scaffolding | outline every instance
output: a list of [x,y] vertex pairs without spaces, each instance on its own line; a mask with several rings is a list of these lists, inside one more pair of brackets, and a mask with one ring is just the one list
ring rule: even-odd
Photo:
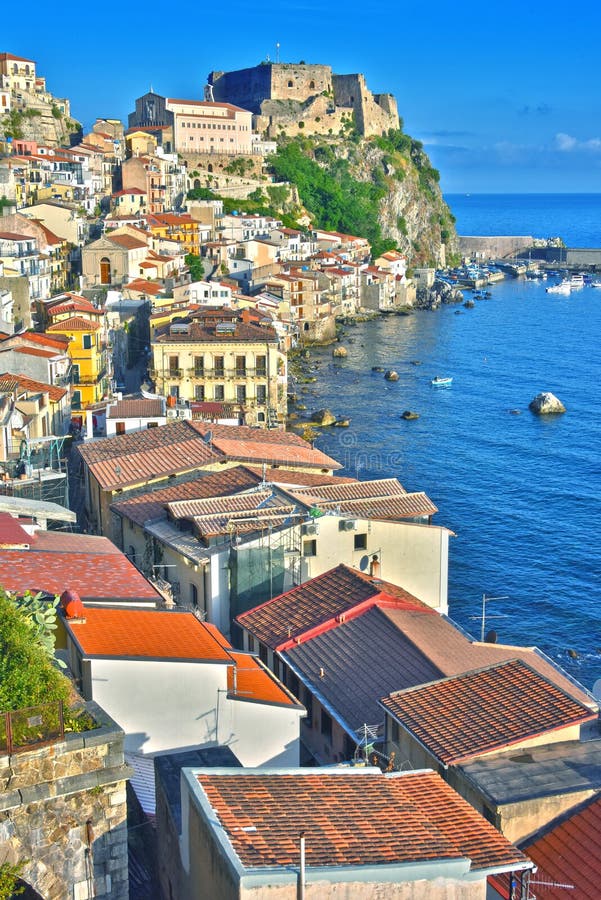
[[64,447],[66,436],[49,435],[44,437],[32,438],[24,438],[14,446],[10,459],[0,462],[0,495],[52,503],[65,507],[69,507],[69,493],[66,463],[64,457]]

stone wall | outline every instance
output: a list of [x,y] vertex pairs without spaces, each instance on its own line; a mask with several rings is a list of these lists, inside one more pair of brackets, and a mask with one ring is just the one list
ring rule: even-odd
[[95,703],[87,703],[86,708],[102,726],[97,729],[79,734],[67,734],[63,741],[9,756],[0,756],[0,860],[25,863],[21,878],[47,900],[89,900],[128,900],[128,880],[126,784],[132,770],[124,764],[123,747],[124,733]]
[[488,237],[472,236],[458,236],[459,250],[462,256],[474,256],[485,259],[493,259],[509,257],[515,257],[520,251],[533,246],[534,240],[531,236],[492,236]]
[[337,107],[352,107],[354,114],[356,127],[361,135],[380,135],[385,133],[391,128],[399,128],[397,104],[392,94],[373,95],[368,89],[363,74],[351,74],[349,75],[333,75],[334,96]]
[[391,128],[398,128],[398,114],[396,100],[391,94],[373,94],[368,90],[363,74],[334,75],[330,66],[301,64],[269,63],[252,68],[230,72],[211,72],[208,80],[213,86],[214,100],[229,102],[250,110],[258,117],[254,125],[260,130],[267,129],[271,137],[277,136],[279,123],[283,124],[287,134],[296,134],[295,121],[303,120],[305,133],[338,133],[342,116],[353,112],[357,129],[363,135],[383,134]]

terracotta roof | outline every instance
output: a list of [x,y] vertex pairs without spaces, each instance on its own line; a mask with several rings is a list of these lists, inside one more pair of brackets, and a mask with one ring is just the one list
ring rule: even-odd
[[148,246],[146,242],[138,240],[132,236],[125,234],[121,235],[107,234],[106,239],[119,246],[127,250],[146,248]]
[[156,283],[150,282],[144,279],[136,279],[124,286],[124,290],[126,289],[146,294],[157,295],[165,290],[163,285]]
[[69,342],[66,337],[59,335],[49,334],[42,332],[27,331],[18,335],[18,338],[29,343],[42,344],[48,346],[53,346],[63,351],[65,351]]
[[[204,328],[198,321],[190,321],[188,333],[170,333],[171,324],[167,324],[155,335],[154,342],[159,343],[191,343],[208,342],[212,344],[237,342],[265,344],[267,342],[273,343],[277,341],[277,335],[273,329],[240,322],[234,322],[235,328],[233,332],[220,333],[214,324]],[[206,315],[203,310],[202,315]]]
[[33,537],[21,526],[18,519],[8,513],[0,512],[0,549],[11,546],[30,546]]
[[30,235],[25,235],[17,233],[11,232],[0,232],[0,240],[8,240],[17,242],[26,241],[35,241],[34,237]]
[[414,772],[385,775],[378,770],[366,769],[319,771],[312,769],[264,773],[260,770],[233,770],[226,774],[203,771],[195,776],[211,808],[205,810],[213,828],[222,827],[243,867],[255,870],[298,866],[298,834],[306,833],[306,867],[354,867],[466,859],[470,872],[529,867],[528,859],[436,774],[432,772]]
[[[564,816],[542,834],[522,845],[523,849],[538,867],[534,886],[538,900],[591,900],[599,895],[599,886],[601,882],[601,848],[598,840],[601,829],[601,795],[597,794],[575,810]],[[568,889],[560,885],[572,885]]]
[[17,353],[21,353],[26,355],[35,356],[46,358],[55,358],[61,351],[55,350],[57,351],[46,350],[38,347],[20,346],[12,348]]
[[190,612],[87,607],[85,611],[85,623],[65,621],[86,656],[161,659],[179,659],[231,663],[231,657],[211,631]]
[[78,316],[71,316],[70,318],[56,322],[49,326],[47,330],[63,332],[79,331],[83,332],[100,330],[102,326],[97,322]]
[[233,496],[221,496],[199,499],[189,499],[173,501],[166,504],[167,513],[173,519],[189,518],[206,515],[218,515],[224,513],[229,514],[241,511],[256,511],[258,507],[266,503],[272,496],[271,489],[270,490],[256,491],[251,494],[237,494]]
[[103,314],[103,310],[99,310],[90,302],[82,298],[70,298],[52,305],[48,307],[48,314],[50,317],[67,312],[75,311],[84,312],[99,316]]
[[261,702],[289,706],[300,707],[301,705],[291,692],[255,657],[249,654],[234,651],[230,648],[229,654],[235,664],[228,669],[228,688],[230,695],[241,701]]
[[437,512],[437,508],[424,492],[407,493],[397,479],[393,478],[347,484],[332,484],[313,489],[308,487],[290,491],[297,499],[325,510],[334,509],[363,518],[396,519],[430,516]]
[[4,53],[0,53],[0,60],[12,60],[26,62],[36,64],[33,60],[14,55],[10,53],[6,52]]
[[381,700],[383,707],[431,753],[446,766],[524,742],[537,736],[595,719],[596,713],[574,700],[521,660],[516,659],[395,693]]
[[1,550],[0,555],[0,565],[2,585],[5,589],[21,593],[27,590],[59,594],[67,588],[75,589],[82,599],[96,601],[105,599],[155,602],[160,599],[158,593],[119,550],[105,538],[59,532],[35,532],[29,550]]
[[136,418],[163,417],[165,416],[164,402],[160,399],[134,399],[132,400],[121,400],[112,405],[108,409],[108,419]]
[[209,424],[194,420],[191,425],[200,435],[208,436],[210,431],[212,446],[229,458],[254,463],[264,461],[268,464],[292,468],[300,466],[309,468],[332,469],[342,468],[341,464],[311,446],[299,436],[286,431],[257,429],[246,426],[233,426]]
[[141,189],[134,187],[129,188],[125,188],[115,192],[111,195],[114,197],[118,197],[130,194],[133,195],[145,195],[147,192]]
[[14,375],[10,373],[5,373],[0,376],[0,385],[6,379],[12,379],[22,389],[32,392],[38,392],[47,393],[50,399],[54,402],[60,401],[67,393],[65,389],[41,382],[36,381],[21,374]]
[[90,471],[103,489],[109,490],[195,469],[218,461],[223,457],[209,446],[190,426],[188,421],[172,423],[144,431],[98,440],[78,446],[78,450]]
[[112,504],[111,509],[142,526],[146,521],[166,515],[165,506],[169,501],[196,500],[206,497],[220,496],[254,487],[262,480],[244,466],[236,466],[220,472],[199,474],[195,479],[134,498]]
[[329,571],[253,609],[238,616],[236,621],[260,641],[273,649],[282,650],[306,640],[332,626],[340,615],[348,618],[351,610],[357,615],[367,607],[378,601],[420,610],[427,610],[430,614],[437,615],[434,611],[400,587],[366,575],[341,563]]
[[[357,482],[354,478],[335,475],[327,475],[320,473],[294,471],[282,469],[266,469],[265,474],[267,482],[285,486],[309,486],[333,484],[349,484]],[[263,471],[260,467],[246,466],[247,470],[256,474],[262,477]]]
[[247,534],[257,531],[278,528],[291,521],[298,515],[293,506],[283,506],[274,508],[245,510],[232,514],[226,513],[220,515],[193,517],[194,525],[197,532],[202,539],[218,535],[241,534]]
[[473,640],[444,616],[425,616],[401,609],[385,608],[384,613],[441,671],[445,676],[458,675],[465,672],[510,660],[521,659],[543,676],[582,703],[596,709],[597,704],[581,685],[571,679],[554,663],[536,648],[478,642]]

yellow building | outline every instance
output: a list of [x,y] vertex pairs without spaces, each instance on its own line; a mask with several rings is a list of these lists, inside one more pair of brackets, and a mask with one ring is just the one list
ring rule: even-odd
[[151,214],[146,216],[146,220],[151,233],[155,236],[171,241],[176,241],[184,253],[192,253],[198,255],[200,251],[200,241],[201,223],[187,214],[163,213],[161,214]]
[[266,427],[285,423],[287,384],[286,355],[279,350],[278,338],[273,330],[238,321],[239,312],[230,309],[205,307],[197,312],[156,329],[152,342],[153,360],[153,375],[157,392],[180,400],[201,402],[208,401],[231,405],[241,410],[245,424]]
[[68,352],[72,362],[72,381],[73,385],[72,402],[72,409],[81,409],[102,399],[108,393],[108,353],[102,325],[81,316],[73,316],[48,327],[47,332],[51,334],[66,334],[69,338]]

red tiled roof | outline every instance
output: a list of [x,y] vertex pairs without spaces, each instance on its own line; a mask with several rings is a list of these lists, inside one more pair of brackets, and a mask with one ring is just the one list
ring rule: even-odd
[[31,545],[32,537],[21,525],[18,519],[7,513],[0,512],[0,554],[2,549],[8,546],[14,546]]
[[5,373],[0,376],[0,383],[6,379],[12,379],[22,389],[32,392],[38,392],[47,393],[50,399],[54,402],[61,400],[67,393],[66,389],[58,387],[41,382],[36,381],[21,374],[14,375],[10,373]]
[[20,241],[35,241],[34,237],[30,235],[25,235],[17,233],[11,232],[0,232],[0,240]]
[[454,764],[516,744],[549,732],[595,719],[597,714],[575,700],[539,674],[522,660],[515,659],[491,666],[395,693],[381,701],[385,709],[445,766]]
[[360,481],[355,480],[345,483],[337,479],[335,483],[325,484],[316,488],[304,487],[294,491],[298,496],[307,495],[311,501],[321,499],[328,501],[353,500],[363,498],[387,497],[397,495],[402,495],[406,493],[400,482],[395,478]]
[[164,286],[157,283],[150,282],[143,279],[136,279],[124,286],[123,290],[127,289],[142,293],[157,295],[165,290]]
[[238,616],[237,622],[262,643],[274,649],[281,650],[305,640],[329,627],[341,616],[348,618],[351,612],[363,611],[367,603],[381,602],[426,611],[435,615],[433,610],[398,586],[364,574],[345,565],[341,564],[327,572],[285,593]]
[[262,480],[244,466],[236,466],[220,472],[201,474],[195,480],[161,489],[127,500],[112,504],[111,508],[120,514],[141,525],[150,520],[165,514],[165,505],[170,501],[194,500],[212,496],[220,496],[256,486]]
[[66,337],[58,335],[52,335],[42,332],[28,331],[18,335],[19,339],[31,343],[40,344],[48,346],[53,346],[63,351],[65,350],[69,342]]
[[103,311],[98,309],[90,302],[82,298],[77,298],[73,297],[52,305],[48,309],[48,313],[49,317],[72,311],[85,312],[98,316],[102,315]]
[[197,780],[212,808],[211,815],[224,829],[243,867],[255,869],[298,866],[298,834],[304,831],[306,843],[306,863],[308,868],[384,865],[466,859],[471,871],[529,868],[528,859],[436,774],[432,772],[412,772],[390,775],[371,769],[320,771],[308,769],[278,774],[232,770],[232,774],[212,774],[209,769],[197,774]]
[[66,332],[79,331],[83,332],[90,331],[96,331],[101,329],[101,325],[97,322],[78,316],[71,316],[70,318],[56,322],[49,326],[47,330],[50,331]]
[[30,550],[2,550],[0,554],[1,583],[4,588],[11,591],[21,593],[26,590],[60,594],[67,588],[75,589],[83,600],[139,600],[156,602],[160,598],[157,592],[120,551],[105,538],[56,532],[38,532],[32,537]]
[[[265,473],[266,481],[280,485],[307,486],[311,487],[332,484],[349,484],[357,482],[354,478],[335,475],[327,475],[320,473],[292,471],[281,469],[266,469]],[[263,471],[260,467],[246,466],[247,470],[261,476],[263,475]]]
[[250,701],[297,707],[301,705],[298,701],[278,679],[256,658],[248,654],[234,651],[230,649],[230,656],[236,664],[228,669],[228,689],[231,696],[241,701]]
[[138,249],[147,247],[147,243],[136,239],[132,236],[126,234],[120,235],[107,234],[106,238],[115,244],[127,250]]
[[220,453],[214,451],[205,441],[201,439],[188,422],[177,422],[148,430],[99,440],[78,446],[78,450],[93,476],[104,490],[114,490],[120,487],[136,484],[173,474],[187,472],[217,462],[222,458]]
[[[560,821],[542,835],[530,840],[521,847],[538,867],[534,887],[538,900],[591,900],[599,896],[601,881],[601,846],[599,842],[601,831],[601,795],[597,794],[577,809],[562,817]],[[571,888],[561,887],[568,884]]]
[[20,353],[28,355],[46,358],[53,358],[58,355],[61,351],[53,351],[35,347],[22,346],[18,346],[13,348],[16,353]]
[[278,430],[267,430],[257,429],[246,426],[233,426],[210,424],[197,421],[189,423],[202,435],[206,436],[211,432],[211,445],[229,458],[252,463],[263,461],[269,464],[293,468],[299,466],[310,468],[333,469],[343,468],[341,464],[312,447],[299,436],[292,433]]
[[133,418],[165,417],[165,411],[162,399],[134,399],[132,400],[121,400],[112,405],[108,409],[108,418],[112,419]]

